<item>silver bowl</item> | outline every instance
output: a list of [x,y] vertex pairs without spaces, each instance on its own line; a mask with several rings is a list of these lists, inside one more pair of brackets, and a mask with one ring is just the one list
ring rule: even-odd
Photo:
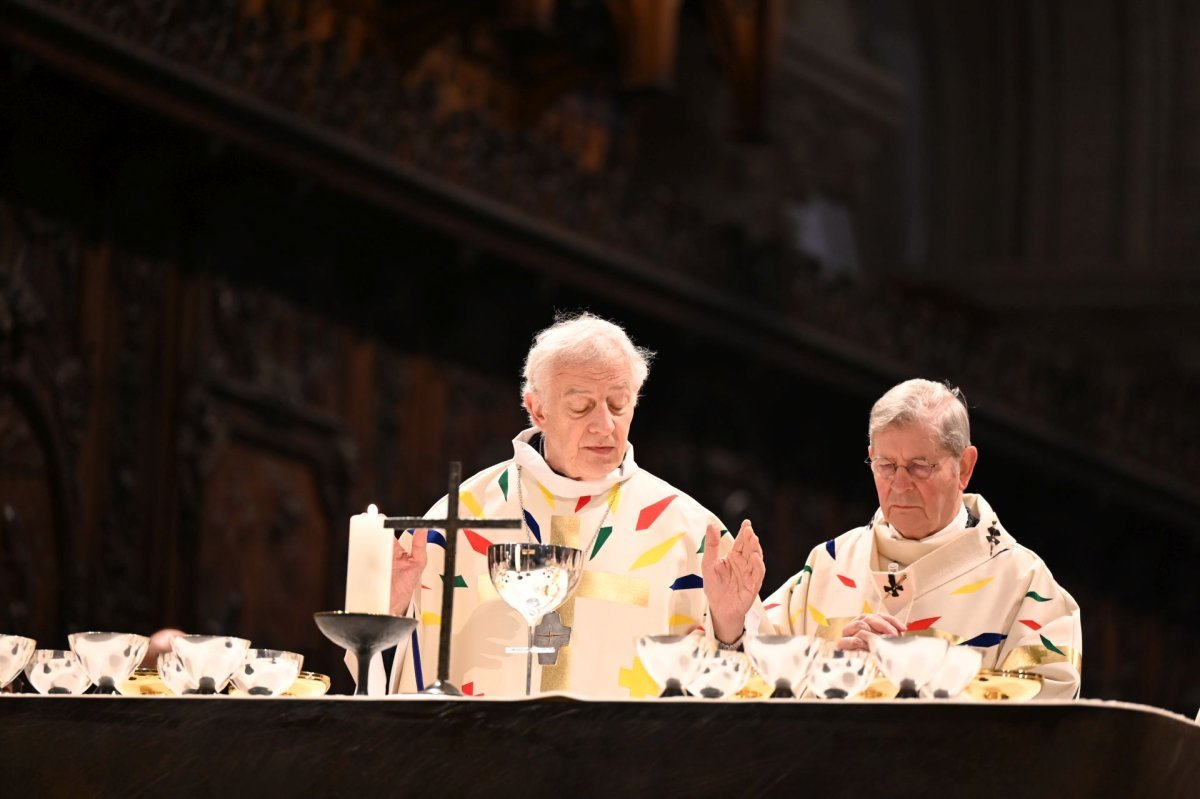
[[233,673],[244,661],[250,645],[249,640],[228,636],[204,635],[182,635],[171,638],[171,646],[190,682],[195,682],[197,693],[206,695],[220,693],[228,683]]
[[661,697],[684,696],[684,687],[694,679],[707,658],[715,652],[716,646],[700,632],[695,631],[686,635],[653,635],[638,637],[636,645],[638,656],[647,672],[662,689]]
[[910,636],[878,637],[871,638],[870,649],[877,659],[881,671],[888,680],[899,688],[896,698],[917,698],[921,690],[937,673],[946,657],[949,646],[945,640],[930,636]]
[[26,679],[40,694],[83,694],[92,684],[76,654],[70,650],[39,649],[34,651],[25,668]]
[[822,647],[822,652],[815,662],[810,674],[808,690],[815,696],[822,699],[849,699],[857,696],[867,689],[874,678],[876,669],[873,659],[868,652],[840,650],[828,644]]
[[982,655],[977,649],[961,646],[951,646],[948,650],[940,667],[924,688],[922,694],[935,698],[953,698],[960,695],[978,674],[982,663]]
[[117,694],[116,686],[125,681],[140,662],[149,644],[149,639],[145,636],[128,633],[98,632],[82,632],[68,636],[71,648],[78,657],[86,675],[97,687],[98,693]]
[[252,696],[277,696],[288,690],[296,681],[303,663],[303,655],[282,650],[262,649],[250,649],[243,663],[232,675],[232,682],[237,691]]
[[25,667],[36,647],[36,641],[30,638],[14,635],[0,635],[0,689],[7,687]]
[[745,649],[755,669],[773,689],[772,698],[792,698],[798,694],[820,649],[820,642],[810,636],[798,635],[775,635],[757,636],[747,635],[745,639]]
[[702,659],[696,675],[687,684],[689,692],[695,695],[711,699],[730,697],[742,690],[750,679],[752,672],[751,662],[744,652],[720,651],[715,655]]
[[158,674],[162,683],[170,694],[177,696],[199,695],[199,682],[190,675],[175,651],[159,653],[156,664]]

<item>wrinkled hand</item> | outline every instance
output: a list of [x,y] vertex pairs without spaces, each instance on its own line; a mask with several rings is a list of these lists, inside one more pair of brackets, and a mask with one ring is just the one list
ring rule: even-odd
[[428,536],[428,531],[424,529],[413,530],[411,552],[405,549],[399,539],[394,540],[391,578],[390,611],[392,615],[402,615],[407,611],[415,590],[419,586],[422,573],[426,563],[426,551]]
[[765,573],[762,548],[749,520],[744,520],[731,549],[724,557],[720,555],[720,530],[712,523],[706,529],[706,541],[701,566],[710,619],[714,633],[719,640],[728,643],[735,641],[742,633],[746,614],[758,597]]
[[844,650],[857,650],[868,651],[872,639],[881,636],[889,637],[899,635],[906,630],[906,626],[893,616],[883,613],[871,613],[857,616],[842,629],[842,636],[837,643],[837,648]]

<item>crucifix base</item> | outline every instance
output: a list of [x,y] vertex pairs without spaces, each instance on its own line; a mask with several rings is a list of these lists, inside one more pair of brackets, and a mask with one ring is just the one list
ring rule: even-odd
[[464,695],[461,690],[448,681],[438,680],[419,692],[424,695],[435,695],[460,697]]

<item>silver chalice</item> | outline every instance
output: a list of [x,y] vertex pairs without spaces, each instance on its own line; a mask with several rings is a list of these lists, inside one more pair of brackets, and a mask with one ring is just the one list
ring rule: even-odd
[[526,696],[531,695],[532,656],[536,653],[548,653],[556,651],[550,647],[534,647],[534,632],[544,615],[557,609],[572,595],[581,578],[584,562],[584,553],[578,549],[555,545],[520,543],[502,543],[489,546],[488,551],[489,574],[499,596],[525,619],[529,627],[527,647],[510,647],[505,650],[510,653],[525,653],[527,657]]

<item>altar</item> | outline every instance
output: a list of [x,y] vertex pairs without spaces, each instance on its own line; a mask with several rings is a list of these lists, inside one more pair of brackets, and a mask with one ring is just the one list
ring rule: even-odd
[[258,794],[276,796],[563,796],[931,796],[1200,796],[1200,725],[1152,707],[1100,701],[1026,703],[902,701],[709,701],[696,699],[595,702],[552,696],[529,700],[326,697],[318,699],[76,697],[0,696],[0,776],[6,796],[201,796]]

